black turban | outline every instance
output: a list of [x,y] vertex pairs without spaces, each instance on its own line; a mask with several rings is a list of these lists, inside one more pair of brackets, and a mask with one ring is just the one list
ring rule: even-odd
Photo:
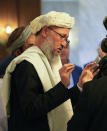
[[107,38],[104,38],[101,43],[101,48],[103,52],[107,53]]
[[106,29],[107,31],[107,16],[106,16],[103,21],[104,26]]

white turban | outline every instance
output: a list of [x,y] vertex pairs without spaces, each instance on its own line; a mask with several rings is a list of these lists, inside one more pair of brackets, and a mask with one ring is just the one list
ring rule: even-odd
[[60,12],[52,11],[44,15],[42,15],[36,18],[32,21],[30,23],[31,29],[33,34],[34,33],[35,34],[39,31],[45,26],[55,26],[67,28],[72,28],[74,24],[74,17],[72,17],[68,14],[64,12]]

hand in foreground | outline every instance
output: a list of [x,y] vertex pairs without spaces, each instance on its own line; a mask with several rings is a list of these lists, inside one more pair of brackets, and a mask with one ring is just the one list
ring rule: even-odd
[[97,65],[94,61],[93,63],[87,64],[83,71],[82,72],[79,78],[78,86],[81,87],[83,87],[83,84],[86,82],[91,81],[94,77],[94,76],[98,74],[99,70],[99,69],[95,72],[94,72],[97,67],[98,67],[98,63]]
[[70,75],[71,73],[74,69],[74,64],[70,63],[68,64],[64,64],[60,70],[59,71],[60,76],[61,78],[61,82],[66,86],[64,87],[68,87],[70,83]]

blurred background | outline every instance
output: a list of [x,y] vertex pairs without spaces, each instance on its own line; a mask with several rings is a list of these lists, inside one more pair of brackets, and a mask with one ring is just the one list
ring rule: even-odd
[[27,25],[33,19],[41,14],[44,14],[48,12],[53,10],[56,11],[66,12],[75,17],[75,23],[74,28],[70,31],[70,35],[69,38],[71,42],[70,43],[70,61],[75,64],[82,66],[87,63],[92,61],[96,59],[97,55],[98,55],[97,50],[99,46],[101,40],[106,36],[107,32],[103,25],[103,20],[106,15],[107,17],[107,0],[57,0],[0,0],[0,58],[4,59],[2,57],[2,56],[6,57],[5,46],[6,40],[7,42],[8,37],[15,28],[19,26]]

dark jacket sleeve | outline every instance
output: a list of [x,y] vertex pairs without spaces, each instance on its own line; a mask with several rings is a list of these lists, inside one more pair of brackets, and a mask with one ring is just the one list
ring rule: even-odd
[[24,61],[18,65],[12,75],[12,80],[13,86],[12,84],[13,95],[15,92],[15,99],[17,99],[17,104],[18,102],[19,106],[18,108],[21,108],[21,110],[26,118],[31,119],[42,117],[48,113],[50,111],[56,107],[61,104],[69,98],[69,90],[65,88],[63,84],[60,82],[53,88],[48,91],[44,93],[42,85],[37,73],[34,68],[33,65],[26,61]]
[[12,55],[10,56],[9,56],[1,61],[0,62],[0,77],[3,77],[5,73],[6,69],[9,64],[14,58],[14,56]]

